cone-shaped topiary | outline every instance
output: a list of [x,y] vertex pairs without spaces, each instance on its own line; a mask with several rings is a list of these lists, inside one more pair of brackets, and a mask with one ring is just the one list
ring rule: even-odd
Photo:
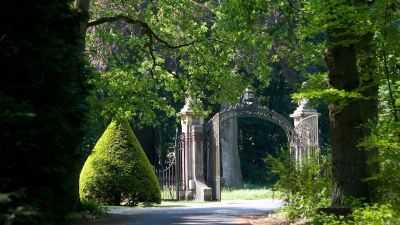
[[93,199],[99,202],[108,204],[119,205],[122,203],[129,205],[136,205],[139,203],[151,204],[152,203],[160,203],[161,199],[160,188],[156,177],[149,161],[127,121],[121,120],[113,120],[99,140],[85,163],[80,175],[80,195],[81,199]]

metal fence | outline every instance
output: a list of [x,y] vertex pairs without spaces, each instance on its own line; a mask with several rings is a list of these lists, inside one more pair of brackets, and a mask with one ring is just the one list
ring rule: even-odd
[[178,200],[177,195],[178,188],[177,187],[176,171],[175,164],[171,164],[165,169],[161,170],[156,170],[156,174],[158,179],[159,185],[161,189],[161,196],[162,200]]
[[168,160],[166,168],[160,169],[155,170],[161,190],[161,196],[162,200],[179,200],[179,190],[182,189],[182,170],[181,172],[182,164],[182,160],[184,152],[184,138],[182,134],[177,131],[175,141],[174,151],[168,155]]

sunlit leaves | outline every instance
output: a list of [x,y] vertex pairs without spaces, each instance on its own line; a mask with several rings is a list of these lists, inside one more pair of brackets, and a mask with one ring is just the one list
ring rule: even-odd
[[152,124],[156,119],[156,114],[157,110],[163,110],[170,115],[175,113],[174,109],[168,105],[168,103],[166,99],[157,95],[157,93],[153,92],[151,88],[154,84],[150,77],[137,76],[121,69],[116,68],[107,72],[101,73],[96,82],[96,98],[99,100],[95,103],[99,104],[102,109],[102,113],[105,118],[109,119],[117,117],[126,119],[133,117],[141,121],[141,124]]
[[382,195],[383,201],[396,205],[400,202],[400,176],[398,172],[400,169],[400,123],[398,122],[388,121],[386,117],[385,119],[378,123],[372,130],[372,134],[360,143],[361,148],[367,151],[378,149],[378,153],[374,159],[375,162],[379,162],[380,168],[370,179],[379,181],[380,185],[379,190]]
[[[89,29],[87,41],[88,50],[92,63],[104,73],[100,78],[99,86],[105,86],[109,89],[117,88],[109,96],[108,108],[104,110],[109,114],[114,111],[126,117],[132,116],[137,119],[140,102],[134,101],[127,102],[127,96],[133,96],[137,94],[137,98],[154,99],[161,99],[152,107],[140,107],[144,114],[148,113],[150,118],[154,118],[154,108],[170,114],[171,109],[170,105],[174,102],[181,101],[188,95],[201,100],[206,98],[208,103],[219,103],[225,99],[235,103],[247,84],[256,79],[267,85],[269,81],[270,66],[269,53],[272,47],[271,39],[266,32],[265,25],[268,12],[265,1],[227,1],[220,4],[209,2],[204,3],[192,1],[172,0],[163,0],[155,2],[143,1],[118,1],[107,0],[94,2],[90,18],[95,19],[106,16],[124,15],[147,23],[154,34],[172,46],[189,43],[193,44],[172,49],[164,43],[146,34],[141,27],[119,21],[102,25]],[[121,73],[125,76],[135,76],[124,83],[115,85],[109,80],[120,79]],[[111,98],[117,98],[113,103]]]

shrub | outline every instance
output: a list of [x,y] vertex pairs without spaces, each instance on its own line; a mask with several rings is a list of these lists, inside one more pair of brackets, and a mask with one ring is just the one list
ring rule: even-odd
[[93,199],[98,202],[115,205],[119,205],[122,203],[128,205],[136,205],[139,203],[151,204],[152,203],[160,203],[161,199],[160,188],[156,177],[149,161],[127,121],[121,120],[113,120],[99,140],[85,163],[80,176],[80,195],[81,199]]
[[328,225],[352,225],[356,224],[369,225],[384,225],[382,224],[391,225],[399,224],[400,214],[394,209],[396,208],[389,204],[380,204],[376,203],[371,205],[365,204],[362,206],[355,207],[352,214],[347,217],[341,216],[338,217],[332,214],[330,215],[323,214],[315,215],[315,218],[313,218],[315,224]]
[[79,211],[83,212],[87,212],[87,213],[96,215],[105,213],[106,211],[107,213],[107,208],[103,207],[96,202],[95,200],[91,199],[82,199],[80,203]]
[[[370,137],[366,138],[359,146],[370,151],[378,150],[376,156],[372,159],[372,163],[376,163],[379,164],[379,170],[374,171],[377,172],[368,179],[370,180],[378,182],[378,190],[382,201],[390,204],[394,206],[399,206],[400,204],[400,153],[400,122],[392,121],[380,121],[372,130]],[[400,206],[399,208],[396,210],[400,210]]]
[[326,155],[318,153],[319,151],[312,153],[308,159],[303,161],[301,166],[297,165],[287,149],[282,149],[277,158],[270,155],[265,160],[272,176],[278,175],[279,179],[274,186],[275,189],[281,192],[286,203],[284,208],[281,209],[288,219],[291,220],[298,218],[312,219],[315,215],[318,208],[330,206],[331,181],[330,172],[330,160]]

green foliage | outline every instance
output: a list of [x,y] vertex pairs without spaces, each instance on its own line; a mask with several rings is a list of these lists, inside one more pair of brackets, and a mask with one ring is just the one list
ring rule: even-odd
[[321,102],[325,101],[328,102],[337,102],[337,111],[341,111],[347,105],[352,103],[350,102],[359,99],[367,99],[362,95],[361,95],[359,91],[350,91],[340,90],[333,88],[325,88],[327,89],[319,90],[309,90],[298,93],[293,94],[293,99],[302,100],[300,99],[307,98],[315,100],[319,100]]
[[361,208],[356,209],[353,213],[352,216],[355,224],[381,225],[382,224],[396,224],[398,223],[400,218],[400,214],[394,210],[392,206],[387,204],[376,204],[372,205],[367,205]]
[[75,212],[69,214],[67,218],[68,224],[76,224],[82,222],[82,221],[91,220],[101,217],[106,216],[108,212],[109,211],[107,207],[103,206],[102,206],[94,200],[92,199],[84,199],[80,201],[80,204],[78,208]]
[[383,225],[381,224],[393,225],[398,224],[400,217],[399,212],[395,210],[393,206],[389,204],[374,204],[370,205],[366,204],[361,207],[356,207],[351,214],[347,217],[322,214],[317,214],[313,219],[314,224],[335,225],[353,225],[357,224],[374,225]]
[[[279,29],[283,36],[288,36],[292,39],[283,39],[287,47],[278,49],[289,57],[289,63],[306,77],[309,83],[302,89],[301,93],[293,96],[297,99],[303,97],[314,98],[318,101],[337,101],[343,107],[358,98],[369,97],[363,92],[368,87],[363,87],[364,82],[374,80],[374,85],[393,85],[399,78],[399,69],[396,65],[400,60],[398,42],[400,35],[398,23],[399,19],[398,9],[398,2],[394,0],[371,1],[367,3],[362,1],[330,0],[325,1],[311,0],[277,4],[272,7],[279,9],[284,16],[291,15],[292,21],[287,17],[283,17],[279,24],[283,24],[287,21],[293,22],[290,28]],[[320,75],[328,69],[324,57],[326,49],[336,46],[347,46],[351,44],[357,45],[357,64],[360,77],[360,88],[347,92],[343,90],[337,90],[329,87],[327,78]],[[327,32],[331,38],[328,45],[326,39]],[[318,70],[310,69],[311,66],[318,66]],[[288,51],[287,48],[294,49],[294,51]],[[392,99],[396,99],[396,94]],[[364,45],[369,42],[368,46]]]
[[81,172],[80,181],[80,195],[81,199],[93,199],[101,203],[117,205],[123,204],[130,205],[136,205],[139,203],[144,203],[148,204],[155,203],[160,203],[161,199],[160,190],[157,179],[151,166],[145,154],[131,128],[126,120],[113,120],[107,128],[97,143],[92,152],[89,156]]
[[100,206],[95,200],[91,199],[82,199],[80,203],[80,209],[81,211],[96,212],[94,213],[100,212]]
[[395,82],[397,83],[391,84],[389,87],[388,83],[380,87],[379,94],[380,115],[381,120],[388,121],[394,120],[395,122],[396,118],[395,115],[397,115],[397,120],[399,120],[398,115],[400,107],[400,98],[397,96],[400,96],[400,81]]
[[[394,105],[390,104],[390,92],[387,85],[385,85],[380,88],[379,98],[380,96],[380,107],[378,121],[369,123],[367,126],[371,127],[372,131],[370,136],[364,139],[359,145],[359,147],[369,153],[370,151],[375,152],[375,157],[371,159],[371,163],[377,164],[379,168],[369,179],[378,183],[378,191],[381,203],[387,203],[393,206],[397,206],[400,204],[400,168],[399,164],[400,160],[400,122],[396,118],[393,112],[398,109],[398,105],[395,103]],[[400,90],[399,86],[392,86],[392,95],[398,96]],[[398,206],[397,210],[400,210]]]
[[81,211],[94,215],[98,214],[102,214],[106,212],[107,212],[107,208],[105,208],[98,204],[95,200],[91,199],[82,199],[80,202],[80,206],[78,210]]
[[379,164],[379,170],[371,177],[369,179],[379,181],[379,192],[383,201],[397,206],[400,202],[400,164],[399,166],[400,158],[400,122],[395,122],[381,121],[373,130],[371,136],[364,140],[359,146],[367,150],[365,151],[373,151],[378,150],[378,153],[374,159],[374,162]]
[[282,148],[280,154],[276,157],[269,155],[265,160],[265,161],[270,169],[272,176],[278,175],[279,179],[274,186],[274,188],[281,192],[286,203],[285,207],[282,210],[290,220],[301,217],[309,219],[315,216],[317,208],[326,207],[330,205],[331,178],[330,175],[330,161],[326,154],[321,156],[318,152],[311,154],[308,159],[304,160],[301,165],[295,163],[288,150]]
[[[384,202],[388,202],[394,205],[398,205],[398,181],[397,174],[399,174],[398,162],[398,123],[398,106],[395,101],[400,98],[395,84],[399,79],[399,48],[398,41],[400,37],[399,26],[398,0],[366,1],[329,0],[325,1],[312,0],[283,3],[281,9],[295,17],[291,31],[282,30],[287,36],[291,35],[293,42],[285,41],[294,51],[288,55],[292,64],[298,62],[296,68],[304,74],[308,82],[306,86],[302,88],[302,93],[293,96],[297,99],[305,97],[315,99],[317,103],[322,100],[334,103],[337,111],[342,109],[355,101],[377,99],[376,92],[370,90],[380,85],[380,112],[379,121],[369,121],[372,125],[361,124],[367,132],[369,127],[374,130],[371,136],[362,142],[359,146],[370,151],[366,153],[368,157],[377,152],[377,156],[369,163],[379,164],[379,171],[365,182],[373,180],[380,184],[379,190]],[[329,85],[326,73],[320,73],[326,71],[326,64],[323,57],[325,49],[335,50],[342,47],[346,48],[350,46],[355,47],[354,52],[356,57],[357,71],[357,83],[354,88],[333,89],[335,79],[340,82],[345,82],[347,77],[339,78],[333,76]],[[319,70],[310,70],[309,64],[318,66]],[[368,122],[361,115],[357,118],[364,123]],[[338,68],[330,68],[329,72],[333,72]],[[371,119],[376,120],[375,116],[371,114]],[[335,124],[331,127],[335,131]],[[377,109],[372,107],[371,112]],[[330,120],[334,124],[336,120]],[[346,143],[350,147],[352,143]],[[329,40],[325,40],[328,35]]]
[[[245,2],[241,1],[211,2],[191,2],[179,0],[163,0],[149,3],[148,1],[117,1],[108,0],[91,2],[91,19],[119,15],[126,15],[135,20],[139,20],[148,25],[147,29],[141,29],[138,24],[134,25],[121,21],[103,24],[87,29],[87,49],[91,63],[99,70],[99,76],[92,80],[96,88],[94,95],[103,116],[134,119],[135,124],[152,124],[157,123],[156,115],[174,115],[176,110],[172,107],[174,103],[182,101],[186,94],[190,94],[193,98],[200,99],[196,104],[203,102],[214,104],[226,99],[235,103],[248,83],[259,82],[265,86],[270,82],[271,60],[266,55],[272,48],[272,38],[268,35],[264,26],[269,13],[267,5],[258,1]],[[148,35],[148,28],[158,37]],[[211,106],[206,105],[205,111],[211,110]]]
[[255,118],[242,118],[238,120],[239,134],[239,153],[241,164],[241,170],[244,181],[257,184],[265,184],[269,182],[274,182],[274,180],[268,180],[266,175],[268,170],[263,160],[269,153],[275,155],[274,150],[281,145],[286,145],[287,141],[287,138],[282,128],[277,125]]
[[4,225],[20,224],[40,224],[47,220],[46,219],[35,201],[34,203],[31,202],[27,202],[24,190],[20,190],[15,192],[9,193],[0,193],[0,211],[1,209],[0,220]]

